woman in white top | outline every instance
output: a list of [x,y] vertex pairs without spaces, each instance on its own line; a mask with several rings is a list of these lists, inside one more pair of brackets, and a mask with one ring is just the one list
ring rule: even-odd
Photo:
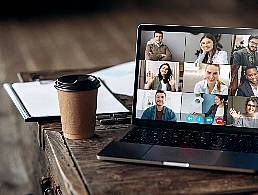
[[227,53],[224,51],[219,51],[217,48],[217,42],[214,36],[210,34],[206,33],[208,34],[204,34],[200,41],[200,52],[198,57],[195,63],[199,63],[218,64],[228,64],[228,62]]
[[196,83],[194,89],[194,93],[197,94],[203,94],[201,93],[210,94],[215,94],[224,95],[228,95],[228,88],[223,82],[219,80],[220,69],[220,65],[216,64],[207,64],[206,68],[205,69],[205,74],[204,79]]

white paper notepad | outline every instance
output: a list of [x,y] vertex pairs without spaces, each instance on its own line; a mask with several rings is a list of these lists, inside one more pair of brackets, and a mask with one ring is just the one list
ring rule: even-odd
[[[50,81],[39,81],[18,83],[8,84],[4,84],[4,87],[13,101],[21,113],[22,115],[22,109],[25,109],[25,111],[31,119],[26,121],[38,121],[32,118],[51,117],[60,116],[58,101],[57,91],[54,87],[54,81]],[[117,113],[126,112],[130,111],[118,101],[111,92],[107,88],[101,81],[101,85],[98,90],[97,103],[97,114]]]

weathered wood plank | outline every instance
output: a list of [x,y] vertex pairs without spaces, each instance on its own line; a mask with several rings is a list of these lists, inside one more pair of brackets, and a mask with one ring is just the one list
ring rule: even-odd
[[63,194],[68,194],[66,195],[74,194],[83,195],[88,194],[86,187],[83,183],[73,161],[65,144],[61,134],[59,132],[53,131],[47,131],[46,129],[45,133],[46,147],[45,149],[46,155],[50,164],[50,174],[54,179],[55,183],[55,187],[60,185],[60,190],[61,190]]

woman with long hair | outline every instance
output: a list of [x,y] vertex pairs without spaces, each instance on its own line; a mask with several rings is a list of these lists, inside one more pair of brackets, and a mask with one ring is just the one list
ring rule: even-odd
[[223,123],[221,120],[220,124],[225,124],[227,119],[227,104],[225,100],[227,96],[217,95],[216,95],[214,99],[214,103],[209,109],[206,113],[198,113],[194,112],[191,114],[205,117],[212,117],[213,121],[213,124],[217,124],[215,119],[218,118],[223,118]]
[[195,63],[199,63],[216,64],[228,64],[228,62],[227,53],[224,51],[219,51],[217,47],[217,43],[216,39],[212,34],[206,33],[200,40],[200,50],[199,55]]
[[194,89],[194,93],[197,94],[205,93],[206,94],[215,94],[224,95],[228,95],[228,87],[219,79],[220,71],[220,65],[216,64],[207,64],[206,68],[205,69],[205,74],[204,79],[196,83]]
[[164,63],[159,67],[159,71],[158,76],[154,76],[153,73],[149,72],[147,74],[147,83],[146,83],[144,88],[147,89],[161,90],[168,91],[176,91],[175,82],[175,80],[173,76],[172,71],[168,63]]

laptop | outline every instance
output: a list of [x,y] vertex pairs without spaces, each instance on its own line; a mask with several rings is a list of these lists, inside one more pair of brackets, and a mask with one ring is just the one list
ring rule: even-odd
[[252,86],[253,94],[242,93],[246,88],[244,84],[256,84],[258,76],[256,66],[258,66],[255,56],[257,57],[257,41],[258,29],[190,26],[166,25],[143,24],[138,26],[137,33],[135,78],[133,103],[132,124],[125,135],[112,141],[97,154],[97,159],[104,160],[190,168],[231,171],[254,173],[258,170],[258,133],[257,90]]

